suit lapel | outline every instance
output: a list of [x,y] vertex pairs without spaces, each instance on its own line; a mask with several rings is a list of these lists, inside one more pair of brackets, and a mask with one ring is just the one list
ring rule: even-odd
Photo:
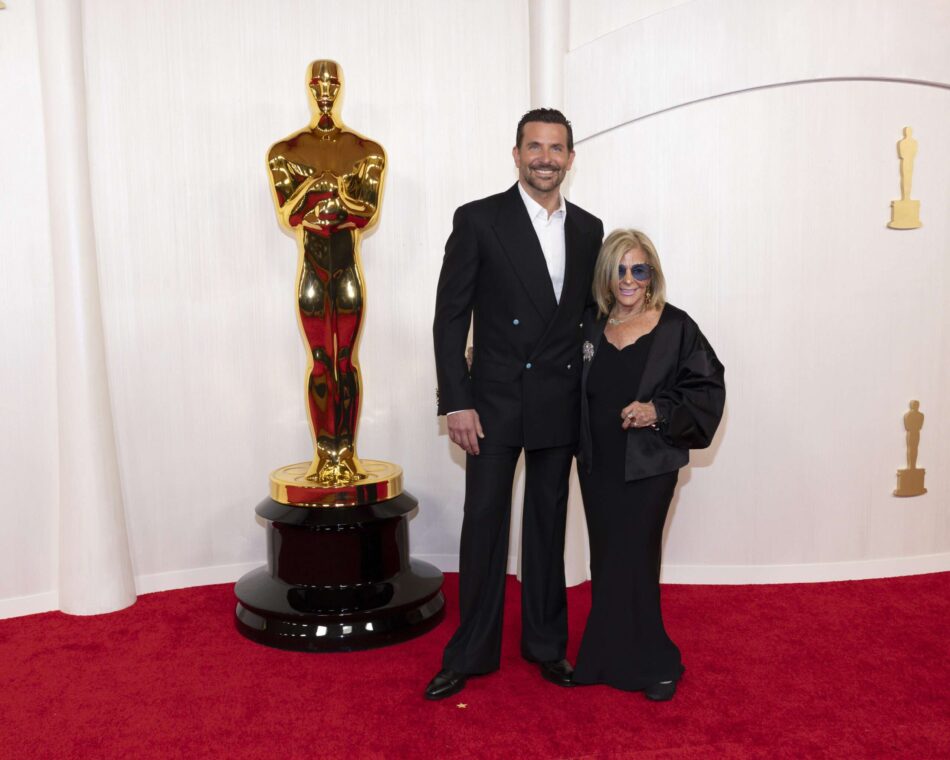
[[528,294],[533,304],[545,321],[550,321],[558,305],[551,280],[541,247],[524,204],[520,196],[516,183],[505,194],[500,212],[494,223],[498,238],[518,277]]
[[564,282],[559,303],[559,307],[565,304],[571,304],[585,284],[585,280],[578,266],[581,248],[581,235],[579,227],[575,218],[568,210],[565,220],[565,271]]

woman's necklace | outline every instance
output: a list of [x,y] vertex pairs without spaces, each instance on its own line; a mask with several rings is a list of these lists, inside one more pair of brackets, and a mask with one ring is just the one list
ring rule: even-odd
[[608,317],[608,323],[615,326],[623,323],[633,318],[642,314],[646,311],[646,308],[641,308],[638,312],[632,313],[625,317],[620,319],[613,317]]

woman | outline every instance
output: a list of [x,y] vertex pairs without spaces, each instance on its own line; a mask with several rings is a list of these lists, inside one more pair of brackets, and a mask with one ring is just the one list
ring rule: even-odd
[[683,670],[679,650],[666,634],[660,610],[659,573],[663,529],[680,468],[688,463],[688,449],[708,447],[721,418],[725,397],[722,365],[693,320],[685,312],[665,302],[665,281],[653,243],[641,231],[620,229],[606,237],[595,266],[593,292],[597,305],[584,319],[581,438],[579,473],[590,537],[592,584],[592,605],[573,677],[576,684],[604,683],[624,690],[643,691],[647,698],[658,701],[672,699]]

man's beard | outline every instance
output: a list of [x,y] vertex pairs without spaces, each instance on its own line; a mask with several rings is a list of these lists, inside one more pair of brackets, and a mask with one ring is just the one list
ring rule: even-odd
[[[524,172],[524,179],[527,184],[540,192],[548,192],[558,189],[562,182],[565,176],[565,171],[559,167],[550,165],[543,165],[539,166],[529,166],[527,171]],[[552,176],[548,179],[542,179],[535,176],[533,172],[536,170],[543,170],[548,168],[554,172]]]

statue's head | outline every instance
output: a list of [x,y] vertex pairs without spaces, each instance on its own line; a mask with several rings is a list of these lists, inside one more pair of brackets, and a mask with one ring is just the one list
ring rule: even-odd
[[910,127],[904,127],[903,129],[903,133],[905,137],[912,137],[912,128]]
[[915,400],[911,400],[913,401],[910,401],[910,409],[915,412],[918,411],[919,407],[919,401]]
[[334,112],[338,99],[343,87],[343,76],[339,66],[336,62],[331,60],[322,59],[310,63],[308,84],[315,113],[323,115],[329,115]]

